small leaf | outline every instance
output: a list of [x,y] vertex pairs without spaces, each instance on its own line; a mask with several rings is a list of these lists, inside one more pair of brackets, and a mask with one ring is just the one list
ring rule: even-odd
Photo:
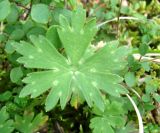
[[11,44],[15,41],[11,40],[8,40],[8,41],[5,46],[5,51],[9,54],[11,54],[15,51],[12,45]]
[[11,10],[9,14],[6,19],[8,23],[12,23],[11,24],[16,22],[18,19],[19,15],[19,11],[17,7],[13,4],[12,6],[11,4]]
[[12,69],[10,73],[10,78],[13,83],[18,83],[16,82],[20,81],[20,79],[21,79],[23,75],[23,71],[22,71],[21,67],[16,67]]
[[139,49],[140,54],[143,56],[147,53],[148,49],[148,45],[144,43],[141,43]]
[[145,90],[147,94],[150,94],[156,92],[158,88],[158,84],[157,84],[153,82],[152,83],[152,79],[150,82],[146,83],[146,85]]
[[145,94],[142,96],[142,100],[145,102],[149,102],[151,99],[149,94]]
[[44,4],[37,4],[32,6],[31,15],[32,19],[37,22],[40,23],[46,24],[49,20],[50,14],[48,6]]
[[25,34],[23,30],[21,29],[16,29],[11,33],[10,38],[10,39],[15,40],[19,40],[23,38]]
[[129,69],[130,67],[131,71],[135,71],[134,72],[140,68],[141,68],[141,66],[139,62],[140,61],[136,61],[133,56],[134,55],[129,55],[128,57],[128,61]]
[[136,83],[136,78],[134,73],[133,72],[129,72],[125,74],[125,80],[126,84],[130,87],[133,87]]
[[144,104],[144,108],[146,111],[150,111],[156,108],[155,105],[154,105],[151,103],[146,103]]
[[12,94],[10,91],[5,91],[4,93],[0,94],[0,100],[1,102],[6,101],[7,101],[11,98]]
[[156,93],[154,93],[153,96],[155,100],[159,103],[160,103],[160,95]]
[[142,69],[143,67],[145,71],[149,72],[150,68],[150,63],[148,62],[141,62]]
[[9,15],[10,11],[10,2],[7,0],[4,0],[0,1],[0,21],[2,21]]

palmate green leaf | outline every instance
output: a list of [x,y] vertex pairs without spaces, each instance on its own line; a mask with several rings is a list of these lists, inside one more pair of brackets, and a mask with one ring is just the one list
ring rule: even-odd
[[35,116],[34,117],[34,113],[27,113],[22,116],[16,115],[15,118],[15,125],[14,125],[17,130],[23,133],[31,133],[35,132],[41,127],[45,124],[48,119],[48,117],[47,116],[43,116],[43,115],[44,114],[40,113]]
[[99,115],[94,117],[91,120],[90,127],[93,131],[93,133],[114,133],[114,132],[113,128],[122,127],[123,127],[126,121],[125,120],[124,114],[125,114],[124,110],[123,109],[123,104],[118,102],[112,102],[106,101],[105,105],[105,109],[104,112],[101,112],[99,109],[95,108],[93,109],[93,113],[97,115]]
[[[103,111],[105,107],[104,102],[102,96],[102,92],[108,93],[113,96],[119,96],[128,92],[124,87],[119,84],[123,79],[115,73],[122,69],[127,65],[125,60],[126,56],[129,52],[126,47],[118,47],[119,43],[115,41],[108,43],[101,49],[90,54],[87,53],[87,49],[96,31],[95,19],[86,23],[85,11],[81,8],[74,11],[71,20],[71,26],[68,20],[64,17],[60,16],[60,24],[57,28],[59,37],[65,49],[66,57],[58,52],[55,47],[59,45],[53,44],[49,40],[42,36],[37,37],[35,36],[31,36],[31,43],[22,41],[19,43],[13,43],[12,45],[16,50],[16,51],[22,55],[18,60],[18,62],[24,64],[25,67],[30,68],[36,68],[42,70],[38,72],[33,72],[27,75],[28,76],[22,80],[26,85],[20,93],[20,97],[24,97],[29,95],[33,98],[41,95],[45,92],[49,92],[45,102],[46,110],[48,111],[55,107],[60,99],[60,104],[62,109],[64,109],[66,105],[70,100],[72,96],[78,98],[78,94],[82,99],[85,99],[88,105],[91,107],[95,104],[99,109]],[[83,34],[79,31],[84,31]],[[88,56],[86,56],[86,52]]]
[[6,107],[3,107],[0,111],[0,132],[3,133],[11,133],[13,130],[14,129],[13,125],[13,121],[11,120],[9,120],[9,116],[7,112],[6,111]]

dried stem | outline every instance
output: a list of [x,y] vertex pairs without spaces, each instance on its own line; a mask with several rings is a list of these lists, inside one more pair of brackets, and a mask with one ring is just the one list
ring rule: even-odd
[[126,95],[132,104],[136,112],[138,118],[139,124],[139,133],[144,133],[143,123],[141,115],[137,106],[132,98],[127,94]]
[[3,20],[0,24],[0,34],[3,34],[4,25],[3,24]]
[[122,5],[122,0],[120,0],[120,5],[118,13],[118,15],[117,19],[118,17],[117,22],[117,38],[119,38],[120,30],[120,16],[121,12],[120,14]]

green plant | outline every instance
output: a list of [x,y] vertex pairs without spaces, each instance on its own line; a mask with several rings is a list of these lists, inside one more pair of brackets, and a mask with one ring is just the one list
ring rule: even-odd
[[45,71],[31,73],[22,81],[28,84],[28,85],[24,87],[20,94],[20,98],[29,95],[33,98],[37,97],[51,88],[51,89],[45,103],[47,111],[51,110],[57,103],[60,98],[61,109],[64,109],[72,94],[77,96],[81,95],[86,100],[88,105],[92,108],[93,102],[99,109],[104,110],[104,105],[102,95],[100,91],[101,90],[113,96],[120,96],[120,94],[126,94],[127,90],[123,86],[118,83],[122,83],[122,78],[116,74],[116,71],[121,70],[126,66],[125,58],[128,53],[127,47],[118,47],[118,42],[112,42],[100,50],[94,53],[87,55],[86,51],[92,39],[96,32],[96,27],[95,20],[89,20],[86,23],[85,12],[80,6],[76,11],[73,12],[70,23],[64,16],[60,16],[60,26],[57,26],[58,35],[66,51],[66,57],[59,53],[51,42],[42,36],[37,37],[33,36],[30,37],[31,41],[34,45],[26,42],[17,43],[13,43],[12,47],[15,47],[16,51],[23,55],[23,57],[18,58],[18,62],[23,63],[25,67],[30,68],[45,69]]
[[94,129],[93,132],[95,133],[100,132],[102,133],[107,132],[114,133],[113,126],[114,128],[119,127],[123,127],[125,125],[126,121],[124,116],[125,112],[125,110],[123,108],[123,104],[120,103],[115,101],[111,102],[110,102],[106,100],[105,107],[105,108],[104,112],[98,111],[100,110],[94,109],[93,111],[97,116],[91,119],[91,122],[90,127]]
[[48,119],[48,117],[46,116],[42,116],[42,113],[37,114],[34,118],[34,113],[29,113],[25,112],[24,116],[22,117],[18,115],[15,116],[15,128],[19,131],[23,133],[30,133],[35,132],[41,128],[46,122]]
[[13,120],[11,120],[9,119],[9,115],[6,111],[6,107],[3,107],[0,111],[0,131],[6,133],[11,133],[13,130],[14,129],[13,124]]
[[132,1],[128,0],[101,0],[95,1],[73,0],[0,0],[0,109],[0,132],[19,132],[25,133],[42,132],[46,133],[54,132],[69,133],[73,132],[80,133],[90,132],[101,133],[129,133],[133,132],[158,133],[160,122],[160,109],[159,105],[160,89],[159,87],[160,83],[160,67],[159,63],[160,51],[159,43],[160,27],[160,21],[159,16],[160,10],[159,6],[160,4],[158,0],[146,0],[140,1],[136,0]]

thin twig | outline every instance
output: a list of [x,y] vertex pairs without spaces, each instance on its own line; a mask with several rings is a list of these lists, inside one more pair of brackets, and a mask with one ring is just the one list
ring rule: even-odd
[[33,0],[31,0],[29,10],[28,9],[26,13],[23,14],[25,15],[23,19],[26,20],[28,17],[31,11]]
[[16,3],[16,5],[20,7],[26,9],[24,10],[29,10],[31,9],[25,6],[20,4],[21,3]]
[[64,132],[63,128],[59,125],[58,121],[55,122],[56,127],[59,132],[60,133],[64,133]]
[[3,20],[0,24],[0,34],[3,34],[4,25],[3,24]]
[[64,7],[67,8],[67,0],[64,0]]
[[120,17],[122,4],[122,0],[120,0],[120,5],[118,13],[117,22],[117,38],[119,38],[120,28]]
[[140,62],[143,56],[140,55],[139,59],[137,60]]
[[149,53],[144,56],[139,55],[141,54],[133,54],[133,57],[137,60],[139,60],[141,56],[141,62],[150,62],[151,61],[156,63],[160,63],[160,59],[155,57],[160,57],[160,54],[158,53]]
[[128,86],[123,82],[121,84],[126,88],[136,94],[139,99],[142,100],[140,95],[139,95],[137,91],[132,88]]
[[[120,19],[119,20],[134,20],[146,22],[143,20],[135,17],[129,16],[122,16],[118,18]],[[108,23],[115,21],[117,21],[118,20],[117,16],[116,18],[114,18],[110,20],[108,20],[97,25],[98,29],[99,28],[103,26]]]
[[140,100],[142,100],[141,97],[138,92],[131,88],[130,89],[131,91],[137,95]]

